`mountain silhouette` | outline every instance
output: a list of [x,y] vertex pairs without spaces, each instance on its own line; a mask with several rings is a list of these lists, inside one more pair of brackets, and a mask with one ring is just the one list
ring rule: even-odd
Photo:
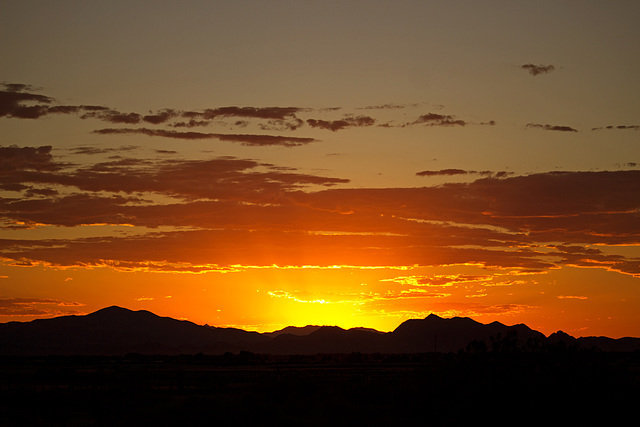
[[49,319],[40,319],[29,322],[12,322],[0,324],[0,355],[120,355],[129,353],[152,354],[219,354],[244,351],[267,354],[371,353],[415,353],[498,350],[535,349],[545,345],[567,348],[599,349],[605,351],[640,351],[640,338],[573,337],[560,330],[548,337],[522,324],[508,326],[498,322],[483,324],[469,318],[457,317],[446,319],[432,314],[423,319],[411,319],[400,324],[394,331],[386,333],[366,328],[345,329],[335,326],[321,326],[289,327],[269,333],[259,333],[233,328],[223,328],[198,325],[188,321],[159,316],[148,311],[135,311],[113,306],[82,316],[65,316]]
[[241,346],[269,339],[258,333],[229,328],[219,328],[200,326],[191,322],[158,316],[148,311],[133,311],[118,307],[112,306],[84,316],[66,316],[49,319],[40,319],[25,323],[15,322],[0,324],[0,354],[124,354],[128,353],[159,354],[172,354],[206,352],[215,353],[239,350]]

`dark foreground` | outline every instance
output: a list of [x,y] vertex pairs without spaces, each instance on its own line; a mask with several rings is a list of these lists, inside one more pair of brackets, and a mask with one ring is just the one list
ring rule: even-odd
[[490,423],[494,425],[524,425],[592,422],[623,423],[630,414],[636,419],[636,407],[640,393],[640,353],[571,352],[549,353],[467,353],[399,355],[359,354],[300,356],[269,356],[244,353],[219,356],[194,355],[186,356],[60,357],[7,357],[0,359],[0,426],[106,426],[138,425],[142,426],[259,425],[476,425]]

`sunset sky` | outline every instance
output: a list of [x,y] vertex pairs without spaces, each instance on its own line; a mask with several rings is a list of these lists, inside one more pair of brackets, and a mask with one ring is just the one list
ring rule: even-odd
[[229,1],[3,1],[0,10],[0,322],[89,313],[111,304],[211,325],[266,331],[307,324],[369,327],[388,332],[408,318],[467,316],[481,322],[523,323],[548,335],[560,329],[572,335],[640,336],[640,1],[625,1]]

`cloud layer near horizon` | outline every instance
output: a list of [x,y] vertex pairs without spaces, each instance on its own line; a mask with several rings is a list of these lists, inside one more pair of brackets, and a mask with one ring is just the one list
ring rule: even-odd
[[[20,264],[47,263],[55,266],[108,265],[118,268],[187,271],[232,268],[239,265],[326,265],[383,266],[440,265],[472,263],[491,267],[541,271],[563,265],[604,268],[640,276],[640,259],[602,251],[597,245],[640,245],[640,171],[626,170],[611,172],[554,172],[517,176],[489,173],[471,182],[416,188],[330,188],[349,183],[346,179],[301,173],[290,168],[238,158],[218,157],[202,160],[134,158],[124,157],[82,166],[54,159],[50,147],[12,147],[0,147],[0,187],[17,195],[0,201],[4,229],[25,229],[44,226],[131,225],[146,230],[139,235],[64,239],[0,239],[0,252],[7,263]],[[427,176],[467,173],[456,169],[420,173]],[[171,227],[171,231],[161,231],[157,227]]]

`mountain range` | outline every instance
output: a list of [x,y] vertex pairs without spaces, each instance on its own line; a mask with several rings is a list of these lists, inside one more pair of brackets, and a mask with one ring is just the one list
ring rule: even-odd
[[275,332],[261,333],[233,328],[213,327],[156,315],[148,311],[135,311],[115,306],[80,316],[73,315],[27,322],[11,322],[0,324],[0,355],[122,355],[130,353],[149,354],[219,354],[244,351],[265,354],[367,353],[421,353],[434,352],[539,350],[545,348],[597,349],[603,351],[640,351],[640,338],[573,337],[559,330],[548,337],[522,324],[508,326],[498,322],[483,324],[469,318],[457,317],[447,319],[431,314],[425,318],[407,320],[389,333],[366,328],[343,329],[335,326],[322,326],[288,327]]

